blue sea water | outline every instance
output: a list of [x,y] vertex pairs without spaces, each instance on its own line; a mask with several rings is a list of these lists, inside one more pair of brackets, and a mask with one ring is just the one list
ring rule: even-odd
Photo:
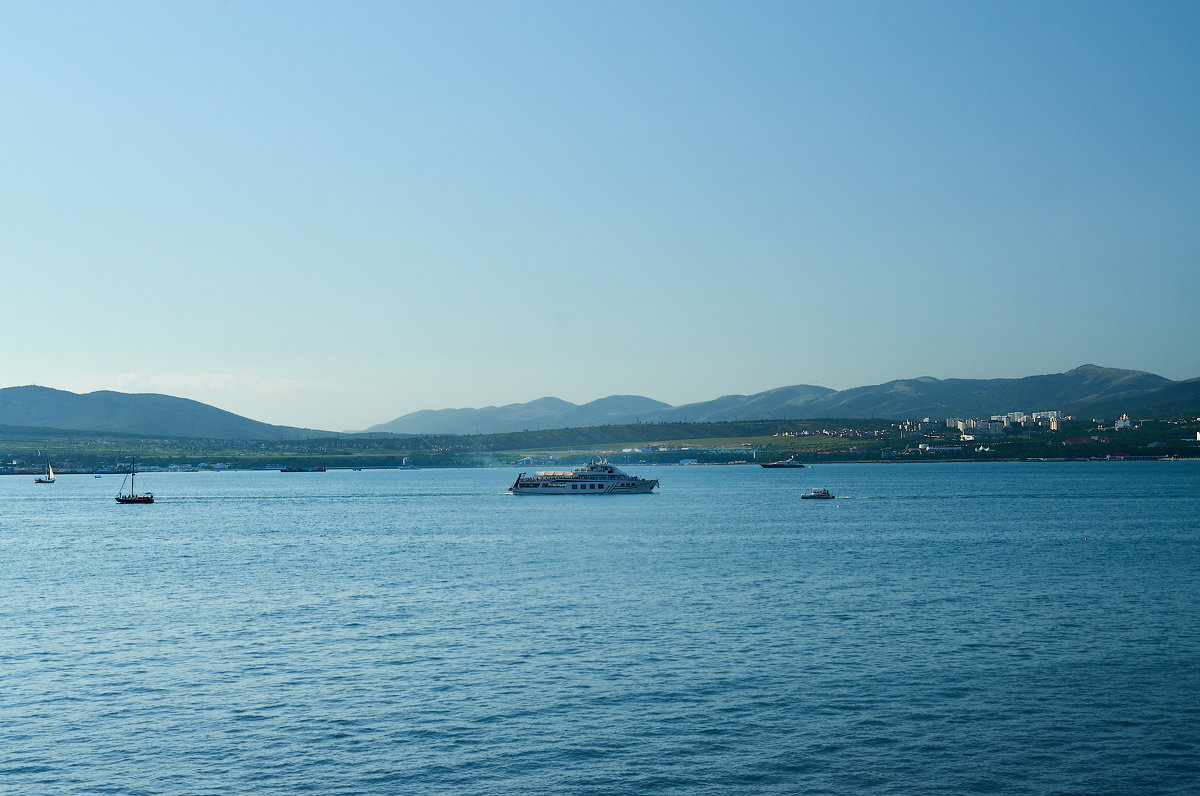
[[[731,793],[1014,794],[1197,793],[1200,785],[1200,462],[1107,463],[827,465],[791,472],[748,467],[628,467],[633,474],[661,478],[661,490],[648,496],[514,497],[504,492],[517,473],[506,469],[145,474],[138,483],[159,497],[153,506],[117,506],[118,477],[62,476],[49,487],[24,476],[0,478],[0,793],[680,794]],[[812,487],[829,487],[836,501],[800,501]]]

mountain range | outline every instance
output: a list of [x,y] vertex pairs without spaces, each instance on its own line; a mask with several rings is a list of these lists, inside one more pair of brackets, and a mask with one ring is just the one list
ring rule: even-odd
[[[1176,382],[1147,372],[1084,365],[1064,373],[1012,379],[939,379],[924,377],[838,391],[813,385],[786,386],[750,395],[726,395],[710,401],[674,406],[643,396],[617,395],[578,405],[550,396],[525,403],[469,409],[422,410],[370,428],[367,432],[402,434],[478,434],[651,422],[715,422],[739,420],[849,418],[906,419],[990,416],[1015,411],[1057,410],[1080,417],[1114,419],[1123,413],[1142,419],[1200,415],[1200,378]],[[171,437],[218,439],[296,440],[336,434],[332,432],[273,425],[245,418],[197,401],[158,394],[130,394],[107,391],[79,394],[37,386],[0,388],[0,425]]]
[[222,439],[293,440],[330,433],[269,424],[249,419],[194,400],[158,394],[132,394],[108,391],[80,394],[38,386],[0,388],[0,425],[49,428],[76,431],[92,431],[153,436]]
[[1012,379],[939,379],[924,377],[838,391],[813,385],[788,386],[750,395],[730,395],[704,402],[673,406],[639,396],[613,396],[578,406],[556,398],[543,398],[528,403],[475,409],[424,410],[372,427],[368,431],[407,434],[473,434],[642,422],[716,422],[740,420],[846,418],[905,419],[963,417],[983,417],[1015,411],[1059,410],[1069,414],[1113,419],[1125,411],[1141,419],[1200,412],[1200,378],[1178,382],[1145,372],[1085,365],[1064,373]]

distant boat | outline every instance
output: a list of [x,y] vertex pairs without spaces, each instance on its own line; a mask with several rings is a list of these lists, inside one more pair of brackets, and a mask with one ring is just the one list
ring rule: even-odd
[[143,504],[154,503],[154,497],[152,493],[146,493],[139,495],[134,491],[134,479],[136,471],[136,461],[134,458],[131,462],[131,470],[129,475],[130,493],[125,493],[119,492],[115,499],[119,504]]
[[801,499],[833,499],[833,496],[829,493],[828,489],[813,489],[810,493],[801,495]]
[[45,463],[45,475],[35,479],[35,483],[54,483],[55,479],[54,473],[51,464],[46,456]]
[[764,463],[760,465],[762,468],[775,469],[804,468],[804,464],[796,460],[794,456],[788,459],[769,463]]
[[286,473],[305,472],[326,472],[326,468],[322,465],[313,465],[311,466],[289,466],[280,469],[280,472]]

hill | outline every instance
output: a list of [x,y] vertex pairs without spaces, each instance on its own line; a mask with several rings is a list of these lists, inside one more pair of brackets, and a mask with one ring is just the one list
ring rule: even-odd
[[556,428],[569,428],[637,422],[669,408],[669,404],[639,396],[621,396],[613,395],[580,406],[551,396],[526,403],[470,409],[424,410],[408,414],[386,423],[370,427],[367,431],[409,434],[485,434]]
[[[1067,372],[1014,379],[939,379],[924,377],[838,391],[811,385],[792,385],[749,395],[728,395],[709,401],[675,407],[643,396],[615,395],[580,405],[549,396],[523,404],[415,412],[370,428],[369,432],[428,435],[470,435],[650,423],[712,423],[766,420],[810,420],[826,418],[873,418],[883,420],[987,416],[1015,411],[1059,410],[1077,417],[1114,419],[1124,412],[1139,420],[1200,415],[1200,379],[1176,382],[1150,373],[1085,365]],[[183,438],[284,441],[337,436],[332,432],[278,426],[251,420],[197,401],[158,394],[130,394],[106,391],[81,394],[35,386],[0,388],[0,425]]]
[[725,422],[742,420],[844,418],[905,419],[963,417],[984,417],[1016,411],[1060,410],[1069,414],[1115,418],[1125,411],[1141,419],[1200,413],[1200,380],[1177,382],[1146,372],[1085,365],[1064,373],[1009,379],[938,379],[925,376],[838,391],[813,385],[793,385],[750,395],[728,395],[713,400],[674,407],[640,396],[615,396],[579,406],[552,397],[508,406],[414,412],[368,430],[397,433],[424,434],[504,433],[526,430],[644,422]]
[[983,417],[1015,411],[1060,410],[1070,414],[1089,412],[1099,401],[1122,401],[1136,394],[1146,395],[1174,383],[1162,377],[1147,373],[1085,365],[1065,373],[1010,379],[969,380],[965,379],[940,380],[928,377],[894,381],[879,385],[841,391],[804,406],[801,418],[832,417],[876,417],[889,419],[967,417]]
[[1079,412],[1086,410],[1089,416],[1112,419],[1125,412],[1136,418],[1147,418],[1200,417],[1200,378],[1177,382],[1169,382],[1161,387],[1142,390],[1132,390],[1117,396],[1099,396],[1080,403]]
[[650,420],[658,422],[716,422],[759,419],[793,419],[813,417],[806,408],[837,393],[832,389],[808,385],[797,385],[775,389],[751,395],[727,395],[711,401],[684,405],[656,413]]
[[0,424],[5,425],[157,436],[219,439],[295,440],[318,434],[325,435],[330,433],[261,423],[193,400],[158,394],[131,394],[107,391],[80,394],[38,386],[0,388]]

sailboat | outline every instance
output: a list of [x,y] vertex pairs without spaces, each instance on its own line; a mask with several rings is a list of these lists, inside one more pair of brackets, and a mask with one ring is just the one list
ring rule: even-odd
[[136,471],[136,459],[131,459],[131,470],[129,476],[130,488],[130,492],[127,494],[120,492],[115,498],[118,503],[125,504],[133,504],[154,503],[154,498],[152,493],[145,493],[140,495],[136,494],[134,488],[134,479]]
[[55,479],[53,470],[47,456],[45,459],[45,475],[35,479],[35,483],[54,483]]

